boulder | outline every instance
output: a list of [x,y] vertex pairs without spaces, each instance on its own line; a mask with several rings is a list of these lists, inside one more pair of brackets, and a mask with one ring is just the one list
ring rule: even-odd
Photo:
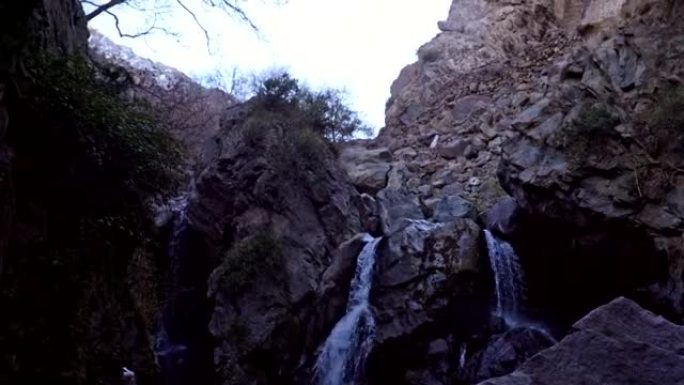
[[402,219],[397,227],[380,249],[376,265],[377,270],[373,296],[373,303],[377,311],[377,341],[379,345],[389,339],[409,336],[419,327],[429,324],[440,310],[446,309],[453,297],[467,294],[469,289],[468,280],[479,272],[480,255],[478,246],[481,230],[472,219],[456,218],[447,223],[434,223],[423,220]]
[[414,219],[419,220],[424,218],[420,203],[418,196],[404,187],[398,188],[384,188],[377,196],[379,205],[381,209],[380,214],[385,234],[392,234],[400,228],[402,219]]
[[339,160],[342,167],[345,170],[353,184],[362,192],[374,194],[386,186],[388,176],[391,166],[392,155],[387,148],[377,148],[371,149],[358,145],[353,145],[344,148],[339,156]]
[[521,214],[521,210],[515,200],[511,197],[507,197],[497,203],[487,212],[486,219],[486,227],[497,234],[505,236],[513,233],[517,227],[519,218]]
[[457,195],[448,195],[450,196],[445,196],[438,201],[434,208],[434,212],[432,218],[434,222],[444,223],[453,221],[459,218],[466,218],[476,220],[477,218],[477,211],[473,204]]
[[458,372],[458,378],[469,383],[477,383],[481,381],[510,373],[531,357],[544,349],[548,348],[556,342],[553,338],[540,328],[520,326],[492,336],[483,345],[479,340],[464,344],[463,368]]
[[562,384],[567,385],[580,384],[584,385],[623,384],[657,384],[670,385],[681,384],[684,377],[684,327],[670,322],[640,307],[632,301],[624,298],[618,298],[608,304],[598,308],[576,323],[571,333],[554,346],[531,358],[517,370],[509,375],[482,382],[482,385]]

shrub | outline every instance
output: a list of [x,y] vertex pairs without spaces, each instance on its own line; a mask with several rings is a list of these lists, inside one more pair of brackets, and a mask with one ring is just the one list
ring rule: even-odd
[[41,111],[50,111],[51,118],[62,123],[65,130],[72,130],[85,150],[90,161],[106,172],[115,184],[121,183],[143,194],[164,193],[178,186],[181,174],[180,167],[184,151],[182,145],[171,136],[161,122],[155,118],[148,106],[128,103],[117,96],[117,91],[105,83],[98,81],[94,70],[85,59],[75,57],[64,60],[57,60],[46,57],[35,58],[30,66],[38,89],[35,93],[42,95],[37,100]]
[[573,121],[574,131],[578,134],[584,135],[589,134],[597,134],[613,128],[620,123],[620,119],[615,114],[611,113],[606,105],[602,103],[596,103],[591,105],[587,104],[583,105],[578,114],[577,118]]
[[641,116],[641,126],[645,128],[641,139],[645,144],[649,152],[654,155],[661,150],[673,146],[681,146],[684,139],[684,86],[677,87],[665,90],[658,96],[654,108],[650,111]]
[[330,89],[319,91],[314,91],[302,85],[295,79],[285,72],[281,72],[266,78],[258,85],[254,100],[257,111],[278,111],[295,127],[304,127],[318,134],[330,142],[335,143],[348,140],[360,133],[370,135],[373,131],[362,122],[357,113],[351,110],[345,103],[344,93],[338,90]]
[[282,250],[279,242],[271,233],[265,232],[260,232],[250,238],[245,239],[239,242],[235,245],[225,254],[223,263],[220,269],[221,273],[222,281],[233,292],[239,291],[247,286],[254,279],[261,274],[268,274],[273,272],[282,265]]

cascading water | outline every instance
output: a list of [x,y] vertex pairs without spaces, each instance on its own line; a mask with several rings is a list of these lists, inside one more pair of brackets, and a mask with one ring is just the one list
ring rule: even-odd
[[468,343],[464,342],[460,345],[459,350],[459,369],[462,370],[465,368],[466,360],[467,348],[467,344]]
[[168,247],[169,269],[169,278],[166,303],[168,304],[163,312],[159,328],[156,334],[155,353],[161,367],[164,385],[173,385],[179,367],[183,365],[188,348],[183,344],[173,342],[167,330],[173,311],[172,305],[175,301],[175,289],[179,287],[179,272],[181,268],[181,258],[184,234],[187,227],[187,209],[189,198],[187,194],[172,198],[168,203],[173,217]]
[[488,230],[484,230],[490,262],[494,275],[496,295],[496,314],[500,317],[510,326],[514,326],[520,322],[520,306],[524,293],[524,279],[518,258],[512,246],[507,242],[496,237]]
[[164,385],[190,385],[198,383],[206,384],[213,383],[213,343],[207,327],[209,303],[206,297],[206,280],[211,268],[211,264],[205,255],[193,248],[188,213],[189,202],[195,191],[192,182],[185,193],[168,201],[167,206],[173,215],[169,235],[167,254],[163,270],[167,272],[164,291],[164,302],[159,327],[156,334],[155,353],[161,369],[160,377]]
[[369,295],[371,289],[376,250],[381,238],[374,238],[367,236],[367,242],[358,257],[355,275],[351,284],[346,314],[335,326],[322,347],[314,368],[315,379],[318,385],[352,385],[357,383],[362,374],[366,359],[371,349],[375,331],[375,321],[369,305]]

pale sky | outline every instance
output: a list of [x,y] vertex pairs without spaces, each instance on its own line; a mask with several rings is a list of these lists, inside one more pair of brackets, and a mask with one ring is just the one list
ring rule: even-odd
[[[389,95],[390,85],[404,66],[415,61],[417,49],[438,33],[437,22],[446,19],[451,0],[290,0],[284,4],[276,5],[268,0],[240,2],[241,6],[260,29],[260,37],[237,19],[202,5],[201,0],[186,0],[186,4],[198,10],[197,15],[211,35],[209,52],[204,35],[188,14],[170,9],[162,15],[163,21],[158,24],[181,34],[177,38],[161,33],[135,39],[119,39],[110,16],[104,14],[94,19],[90,25],[118,43],[132,48],[137,54],[176,68],[196,78],[223,69],[227,72],[236,67],[243,74],[258,73],[274,68],[285,68],[294,76],[314,88],[329,87],[344,89],[348,92],[350,105],[376,130],[384,125],[384,107]],[[120,16],[122,29],[133,32],[147,21],[140,14],[123,8],[116,9]],[[139,3],[149,4],[159,0],[135,0]]]

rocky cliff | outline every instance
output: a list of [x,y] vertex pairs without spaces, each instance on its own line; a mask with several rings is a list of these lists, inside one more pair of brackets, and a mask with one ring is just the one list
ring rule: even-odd
[[[413,385],[562,383],[679,383],[681,329],[684,301],[682,134],[684,99],[682,79],[682,6],[677,2],[648,0],[455,0],[436,37],[418,50],[418,61],[404,68],[392,86],[385,126],[377,138],[333,146],[316,133],[292,101],[259,97],[238,105],[227,95],[200,87],[172,69],[148,62],[141,68],[105,49],[92,51],[97,65],[85,58],[87,32],[77,3],[33,1],[11,13],[0,3],[3,52],[0,76],[0,305],[4,314],[0,336],[0,383],[118,383],[123,365],[134,370],[138,383],[308,384],[312,381],[318,349],[345,313],[357,256],[370,235],[379,237],[370,292],[373,344],[364,372],[365,383]],[[150,202],[165,201],[175,217],[153,222]],[[193,168],[177,150],[169,131],[188,146]],[[152,107],[152,117],[129,107],[142,99]],[[515,315],[502,306],[502,295],[515,296]],[[198,118],[185,126],[171,124],[188,116]],[[94,79],[75,76],[96,69]]]
[[[418,50],[418,61],[404,68],[392,86],[385,126],[375,140],[355,142],[344,149],[340,159],[357,189],[377,196],[383,229],[390,242],[401,231],[398,223],[459,216],[466,211],[461,203],[444,213],[445,207],[462,200],[473,209],[472,217],[513,243],[526,274],[525,313],[561,336],[581,315],[618,295],[627,295],[681,323],[681,244],[679,184],[681,111],[680,6],[671,2],[643,1],[454,1],[447,20],[438,23],[442,32]],[[377,355],[405,365],[405,376],[394,372],[389,382],[432,383],[474,382],[509,371],[549,341],[543,338],[537,342],[524,331],[509,330],[502,334],[493,326],[472,330],[463,326],[399,342],[378,337]],[[400,329],[408,335],[419,325],[433,325],[434,320],[414,318]],[[370,381],[384,384],[386,361],[375,357],[380,373]],[[407,301],[398,313],[411,314],[421,306]],[[463,367],[459,369],[458,356],[464,345],[470,347]],[[377,296],[377,313],[383,314],[387,305]],[[479,282],[486,283],[487,270],[479,274]],[[391,317],[397,325],[403,316]],[[461,294],[452,288],[452,299]],[[402,360],[401,345],[408,352]],[[414,261],[430,260],[416,255]],[[405,256],[411,248],[400,248]],[[387,346],[396,356],[382,350]]]
[[[3,315],[0,328],[0,383],[53,383],[94,384],[111,383],[120,379],[122,366],[136,366],[141,383],[152,383],[156,375],[149,333],[154,322],[156,301],[154,269],[155,244],[140,238],[137,232],[147,228],[138,215],[143,211],[137,192],[124,186],[131,168],[108,157],[121,150],[137,161],[142,159],[131,153],[129,145],[116,134],[105,141],[118,149],[104,148],[102,138],[91,128],[104,129],[105,125],[87,119],[93,111],[81,107],[98,107],[105,99],[103,93],[91,93],[86,103],[78,93],[92,91],[85,67],[77,67],[85,62],[87,31],[79,2],[66,1],[28,1],[15,4],[0,3],[0,33],[2,37],[0,75],[0,303]],[[111,114],[97,118],[111,119]]]

